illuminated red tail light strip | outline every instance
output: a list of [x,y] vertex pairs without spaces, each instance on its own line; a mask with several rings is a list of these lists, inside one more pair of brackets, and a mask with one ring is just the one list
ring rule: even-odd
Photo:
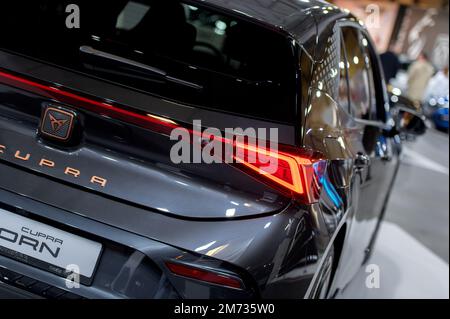
[[60,88],[55,85],[43,84],[14,75],[0,71],[0,83],[26,90],[57,101],[71,105],[75,108],[88,110],[104,116],[113,118],[161,133],[170,134],[172,129],[179,127],[179,125],[171,120],[142,112],[128,110],[123,106],[118,106],[102,101],[72,93],[65,89]]
[[[319,154],[307,150],[296,151],[292,150],[288,151],[271,151],[266,148],[260,148],[252,145],[236,144],[236,149],[242,149],[246,152],[250,151],[256,154],[251,162],[246,157],[238,156],[234,157],[237,163],[241,165],[250,173],[266,180],[269,184],[273,184],[286,190],[291,192],[294,197],[298,199],[303,203],[310,204],[317,202],[320,196],[322,178],[325,173],[327,162],[320,157]],[[277,164],[275,171],[267,172],[267,168],[271,167],[266,163],[271,156]],[[261,155],[264,157],[265,161],[261,163],[257,158]]]
[[[271,152],[264,149],[227,140],[223,138],[217,139],[224,144],[233,144],[235,153],[242,149],[246,152],[255,152],[267,156],[275,156],[278,163],[278,169],[272,174],[264,170],[264,164],[257,161],[253,162],[236,156],[234,158],[239,168],[272,185],[290,192],[304,203],[308,204],[317,202],[321,187],[321,175],[326,164],[310,152],[300,153],[296,150]],[[77,109],[87,110],[103,116],[123,121],[159,133],[169,135],[173,129],[184,127],[172,120],[135,110],[128,109],[124,106],[102,100],[81,95],[55,85],[41,83],[8,73],[0,70],[0,83],[28,91],[71,106]],[[201,138],[201,133],[189,129],[194,138]]]

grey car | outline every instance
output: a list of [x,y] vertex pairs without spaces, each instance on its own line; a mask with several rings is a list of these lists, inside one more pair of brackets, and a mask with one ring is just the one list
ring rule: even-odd
[[[30,3],[20,0],[0,3],[0,296],[68,299],[91,298],[326,298],[337,297],[368,258],[397,171],[401,144],[397,134],[421,122],[412,115],[392,116],[379,60],[367,30],[351,14],[325,2],[284,0],[266,1],[248,0],[164,1],[148,0],[92,1],[72,0],[70,7],[63,1],[37,0]],[[277,129],[279,170],[269,173],[244,160],[234,163],[174,163],[170,155],[177,141],[170,138],[173,130],[182,128],[190,133],[193,121],[201,121],[201,128]]]

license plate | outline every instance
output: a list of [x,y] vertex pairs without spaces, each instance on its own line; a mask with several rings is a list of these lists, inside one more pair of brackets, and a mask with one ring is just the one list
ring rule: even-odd
[[53,273],[62,276],[66,276],[70,273],[76,272],[80,275],[81,283],[88,284],[90,283],[102,250],[102,245],[93,241],[72,234],[33,220],[0,209],[0,254],[20,261]]

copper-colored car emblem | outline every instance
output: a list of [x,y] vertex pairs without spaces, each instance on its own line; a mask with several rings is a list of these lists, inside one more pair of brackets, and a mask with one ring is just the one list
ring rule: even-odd
[[51,125],[53,129],[53,133],[57,133],[67,122],[69,120],[58,120],[51,114],[49,114],[49,118],[51,123]]
[[48,107],[45,111],[42,119],[42,123],[40,129],[41,134],[48,137],[62,141],[66,141],[70,139],[73,129],[75,117],[75,114],[67,110],[67,111],[60,108],[52,107]]

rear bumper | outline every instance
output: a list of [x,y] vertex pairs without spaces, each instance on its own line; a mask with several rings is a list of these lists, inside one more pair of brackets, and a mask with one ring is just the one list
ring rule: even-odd
[[64,277],[37,268],[4,255],[0,254],[0,279],[5,297],[37,298],[76,299],[84,298],[95,299],[117,299],[122,298],[145,299],[213,298],[248,298],[252,296],[252,290],[248,284],[245,290],[238,290],[225,288],[182,278],[171,274],[165,266],[165,261],[175,259],[201,265],[205,264],[225,272],[230,272],[235,270],[221,261],[202,257],[147,238],[76,215],[26,198],[0,189],[0,207],[6,210],[92,240],[99,242],[103,245],[103,251],[91,285],[81,285],[77,288],[68,288]]
[[26,291],[7,284],[1,281],[0,282],[0,299],[41,299],[40,297],[36,295]]
[[[4,289],[14,291],[19,290],[35,295],[46,298],[71,299],[85,298],[102,299],[131,298],[178,298],[179,296],[156,263],[145,254],[146,250],[165,251],[170,255],[174,253],[173,248],[144,239],[80,217],[70,215],[63,211],[35,202],[14,194],[0,190],[0,206],[6,210],[69,232],[99,242],[103,245],[103,251],[91,285],[82,285],[78,288],[69,288],[66,284],[66,278],[32,266],[12,258],[4,253],[0,255],[0,280],[7,284],[9,289]],[[43,208],[49,215],[58,214],[61,218],[48,219],[40,215]],[[159,286],[158,284],[163,281],[167,284]],[[12,206],[4,203],[15,203]]]
[[[0,255],[0,267],[85,298],[101,299],[106,298],[249,298],[260,297],[283,298],[303,298],[311,282],[319,260],[330,238],[320,214],[311,217],[311,213],[298,207],[290,206],[282,213],[250,219],[216,221],[178,219],[127,205],[25,171],[0,162],[0,205],[4,209],[103,244],[104,251],[91,286],[82,286],[74,292],[66,288],[66,279]],[[178,277],[170,273],[165,265],[165,261],[174,259],[236,275],[242,279],[245,285],[245,290],[231,289]]]

